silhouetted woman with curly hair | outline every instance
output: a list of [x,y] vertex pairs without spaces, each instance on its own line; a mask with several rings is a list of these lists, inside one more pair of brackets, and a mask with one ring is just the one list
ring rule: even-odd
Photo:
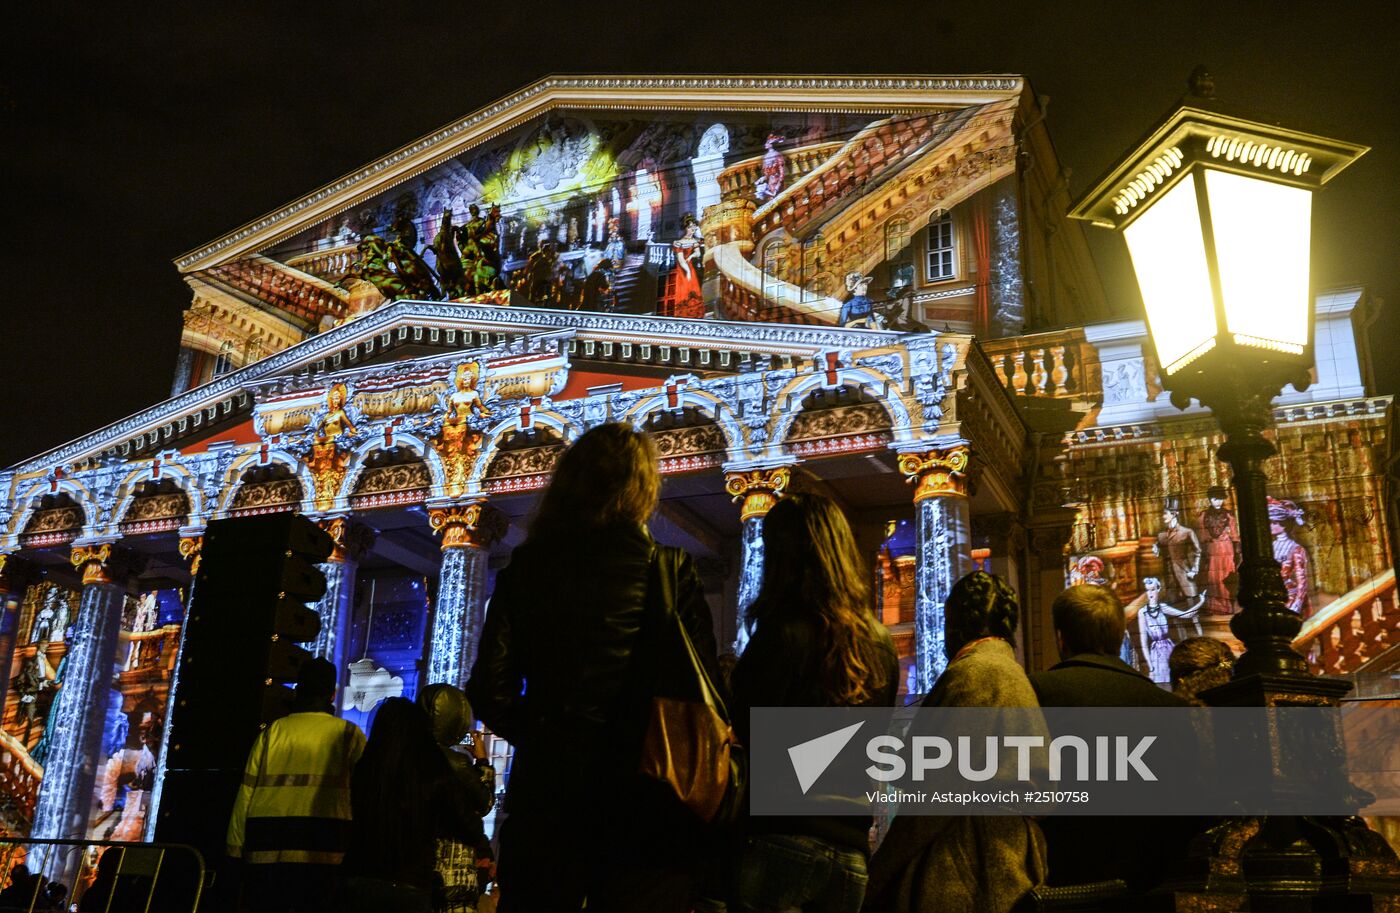
[[[1036,823],[1022,816],[951,816],[935,817],[899,814],[872,861],[865,910],[892,913],[937,910],[941,913],[1008,913],[1032,887],[1044,881],[1045,872],[1045,840]],[[1038,708],[1038,702],[1027,676],[1013,653],[1020,608],[1015,593],[1001,578],[977,570],[955,583],[945,604],[945,651],[950,661],[922,705],[927,708],[983,707],[990,708]]]

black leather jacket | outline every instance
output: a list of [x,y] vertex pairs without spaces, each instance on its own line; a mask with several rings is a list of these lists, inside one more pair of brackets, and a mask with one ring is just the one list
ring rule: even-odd
[[[635,770],[635,759],[626,755],[627,742],[641,740],[648,698],[643,659],[633,654],[645,619],[648,571],[655,544],[642,526],[631,524],[592,529],[566,542],[530,541],[516,549],[509,565],[498,574],[467,691],[478,719],[517,748],[510,789],[513,797],[530,788],[528,782],[546,777],[573,779],[597,763]],[[675,589],[676,608],[701,656],[712,665],[716,649],[711,615],[694,562],[683,556]]]

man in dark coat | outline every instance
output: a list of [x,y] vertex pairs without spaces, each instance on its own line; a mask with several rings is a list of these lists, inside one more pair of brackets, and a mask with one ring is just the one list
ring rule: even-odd
[[[1118,658],[1125,630],[1125,615],[1118,597],[1107,587],[1085,584],[1069,587],[1056,598],[1051,608],[1056,642],[1062,662],[1029,678],[1042,707],[1188,707],[1189,703],[1158,686]],[[1163,874],[1162,859],[1184,855],[1187,840],[1205,823],[1190,817],[1147,818],[1143,817],[1049,815],[1041,823],[1048,844],[1049,884],[1066,885],[1123,879],[1133,888],[1145,887]]]
[[1056,643],[1062,661],[1049,670],[1031,675],[1031,683],[1043,707],[1112,707],[1187,706],[1186,702],[1159,687],[1146,677],[1122,661],[1119,655],[1125,628],[1124,611],[1116,595],[1106,587],[1088,584],[1069,587],[1055,599],[1052,609]]

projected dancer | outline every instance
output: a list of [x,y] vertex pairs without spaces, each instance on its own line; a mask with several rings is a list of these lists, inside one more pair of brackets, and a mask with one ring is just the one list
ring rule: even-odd
[[[1185,609],[1177,609],[1161,601],[1163,585],[1159,578],[1147,577],[1143,582],[1148,600],[1138,614],[1140,644],[1148,675],[1154,683],[1169,684],[1171,680],[1168,661],[1174,646],[1192,634],[1201,635],[1201,626],[1197,618],[1204,596],[1198,597],[1193,605]],[[1185,624],[1187,620],[1194,622],[1194,630]]]

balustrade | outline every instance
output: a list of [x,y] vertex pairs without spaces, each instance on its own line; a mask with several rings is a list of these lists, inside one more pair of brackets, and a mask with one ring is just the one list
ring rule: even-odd
[[1400,600],[1397,596],[1394,569],[1389,569],[1324,607],[1306,621],[1293,643],[1294,649],[1306,656],[1312,670],[1318,674],[1341,674],[1350,672],[1400,642]]
[[178,625],[168,625],[161,628],[149,631],[131,633],[128,638],[127,655],[122,668],[124,672],[134,673],[155,670],[173,671],[177,653],[180,628]]
[[[784,189],[822,165],[843,146],[843,142],[831,142],[811,145],[792,150],[778,150],[783,153],[785,165]],[[725,199],[739,195],[752,194],[763,173],[763,154],[738,162],[725,169],[717,178]]]
[[11,735],[0,729],[0,793],[7,797],[15,810],[26,820],[32,820],[40,784],[44,771],[42,766],[32,759],[21,743]]
[[335,282],[345,277],[358,257],[358,252],[356,246],[345,246],[312,252],[290,258],[286,262],[290,266],[328,282]]
[[1094,347],[1085,341],[1081,330],[1021,337],[982,340],[981,345],[1002,384],[1012,395],[1045,398],[1085,400],[1102,393],[1102,387],[1095,376],[1098,358]]

